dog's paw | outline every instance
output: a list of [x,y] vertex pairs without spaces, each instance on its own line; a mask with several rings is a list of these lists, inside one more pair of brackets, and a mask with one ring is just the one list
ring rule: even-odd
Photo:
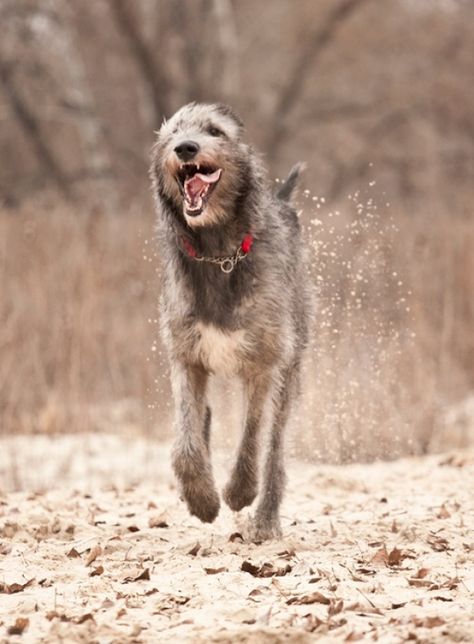
[[185,501],[189,511],[193,515],[197,517],[202,521],[210,523],[214,521],[219,512],[220,506],[220,499],[214,483],[211,467],[208,458],[199,451],[195,452],[192,457],[187,453],[175,449],[173,456],[173,468],[178,479],[181,498]]
[[249,526],[249,540],[257,544],[270,540],[279,539],[282,537],[282,532],[279,519],[275,518],[271,520],[264,520],[260,519],[256,516],[252,525]]
[[232,476],[232,477],[224,489],[223,493],[223,497],[226,503],[233,511],[237,512],[241,510],[245,507],[251,505],[257,494],[257,482],[249,479],[240,480]]
[[215,520],[219,512],[220,506],[220,500],[217,491],[213,488],[204,489],[193,486],[192,490],[190,489],[183,493],[190,514],[195,516],[201,520],[202,522],[211,523]]
[[209,467],[204,467],[200,476],[183,476],[179,482],[180,494],[181,499],[185,502],[191,515],[194,515],[202,521],[208,523],[212,523],[218,515],[220,507],[220,501],[218,493],[215,487],[211,471]]

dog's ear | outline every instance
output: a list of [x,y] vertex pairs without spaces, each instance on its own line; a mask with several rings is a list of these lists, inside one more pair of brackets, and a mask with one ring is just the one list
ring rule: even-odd
[[232,119],[238,126],[241,130],[244,127],[244,123],[231,106],[224,103],[217,103],[215,106],[217,111],[221,114]]

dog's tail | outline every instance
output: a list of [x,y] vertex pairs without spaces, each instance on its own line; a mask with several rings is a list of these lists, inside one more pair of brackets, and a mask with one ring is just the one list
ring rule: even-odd
[[279,187],[276,193],[276,197],[286,202],[291,201],[299,179],[300,175],[306,168],[306,163],[300,162],[293,166],[288,176],[285,180]]

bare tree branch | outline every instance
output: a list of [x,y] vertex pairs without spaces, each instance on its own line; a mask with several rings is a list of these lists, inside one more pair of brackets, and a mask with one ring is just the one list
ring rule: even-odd
[[196,29],[196,24],[206,9],[202,2],[197,6],[198,12],[193,4],[181,2],[172,2],[169,6],[169,24],[175,34],[179,37],[181,47],[181,56],[187,81],[183,85],[183,100],[187,102],[204,100],[206,93],[204,88],[203,67],[200,63],[205,54],[201,32]]
[[273,127],[269,128],[271,134],[266,146],[271,153],[272,157],[276,157],[287,133],[288,126],[287,117],[295,105],[299,100],[309,74],[321,54],[334,39],[341,25],[349,19],[355,10],[359,8],[366,0],[342,0],[329,14],[324,23],[301,49],[294,63],[293,68],[289,75],[289,81],[282,91],[275,107],[273,119]]
[[343,190],[346,190],[354,180],[362,180],[368,172],[370,167],[371,152],[374,148],[374,145],[378,143],[406,121],[408,117],[406,110],[400,109],[388,113],[381,118],[369,131],[364,138],[364,145],[355,158],[345,164],[339,163],[336,171],[333,177],[328,193],[328,199],[333,200],[341,197]]
[[228,101],[231,97],[239,96],[238,42],[233,4],[231,0],[213,0],[213,11],[217,25],[217,35],[220,45],[222,55],[221,76],[220,89]]
[[72,196],[69,186],[69,182],[56,159],[47,139],[44,135],[41,129],[37,118],[17,90],[9,67],[0,60],[0,83],[11,109],[35,151],[38,160],[41,166],[46,169],[48,177],[55,183],[62,194],[68,198]]
[[168,99],[170,91],[170,88],[168,80],[156,64],[137,26],[136,21],[130,10],[126,0],[109,0],[109,4],[118,27],[123,36],[126,40],[131,53],[141,73],[149,92],[154,110],[155,126],[158,128],[163,118],[169,111]]

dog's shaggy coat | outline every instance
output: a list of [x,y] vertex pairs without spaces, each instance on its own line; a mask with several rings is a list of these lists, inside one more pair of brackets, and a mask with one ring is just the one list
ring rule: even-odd
[[[270,435],[259,498],[252,527],[252,538],[257,541],[280,536],[279,508],[285,481],[283,458],[283,436],[292,401],[295,397],[302,352],[307,342],[310,295],[297,215],[289,202],[300,170],[295,168],[277,193],[273,194],[258,156],[242,139],[242,124],[229,107],[224,105],[188,104],[162,125],[153,152],[151,173],[157,208],[160,250],[164,263],[164,280],[161,304],[162,329],[171,364],[172,385],[176,406],[176,440],[173,453],[173,466],[189,511],[203,521],[212,522],[218,514],[220,502],[213,478],[209,447],[211,414],[206,397],[208,378],[213,374],[235,375],[243,380],[246,399],[243,433],[235,465],[222,496],[232,510],[237,511],[252,503],[258,492],[259,436],[265,409],[269,409]],[[220,257],[231,258],[233,270],[225,273],[221,264],[208,261]],[[250,238],[251,247],[242,252],[242,240]]]

